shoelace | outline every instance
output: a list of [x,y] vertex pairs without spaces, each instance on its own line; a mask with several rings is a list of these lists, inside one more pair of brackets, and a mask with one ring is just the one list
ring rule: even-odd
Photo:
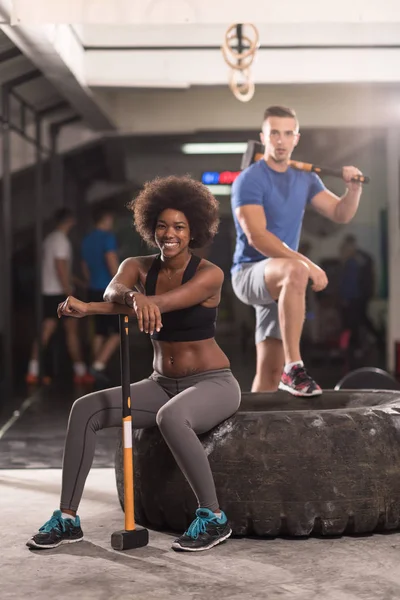
[[295,367],[293,370],[293,380],[295,384],[296,385],[304,383],[309,383],[311,384],[313,380],[307,372],[304,367]]
[[205,514],[207,514],[199,508],[196,512],[196,518],[191,524],[185,534],[193,539],[197,539],[199,535],[206,532],[207,525],[211,522],[218,521],[216,517],[211,518]]
[[53,515],[50,520],[49,520],[39,529],[39,533],[40,532],[50,533],[54,528],[58,531],[65,531],[65,524],[63,520],[58,518],[58,517]]

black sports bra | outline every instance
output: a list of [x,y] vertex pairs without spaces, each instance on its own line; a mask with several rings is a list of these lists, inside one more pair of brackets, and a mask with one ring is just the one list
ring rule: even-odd
[[[155,340],[164,341],[198,341],[215,337],[215,331],[217,312],[217,308],[208,308],[199,304],[194,306],[161,314],[163,326],[160,332],[154,332],[150,337]],[[147,274],[145,285],[146,296],[155,295],[156,285],[161,265],[161,259],[158,255],[154,260]],[[183,274],[182,285],[194,276],[201,259],[193,254]]]

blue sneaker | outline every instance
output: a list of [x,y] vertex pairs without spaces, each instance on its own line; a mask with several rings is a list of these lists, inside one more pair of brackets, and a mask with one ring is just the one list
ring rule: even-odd
[[48,521],[40,528],[38,533],[33,536],[26,544],[28,547],[38,549],[48,549],[55,548],[62,544],[77,542],[83,540],[83,532],[80,526],[80,520],[78,516],[74,518],[64,519],[60,510],[56,510],[49,521]]
[[218,518],[213,512],[206,508],[199,508],[196,512],[196,518],[191,524],[186,532],[172,543],[172,548],[178,550],[196,552],[210,549],[216,545],[224,541],[231,536],[232,531],[224,512],[221,513],[221,518]]

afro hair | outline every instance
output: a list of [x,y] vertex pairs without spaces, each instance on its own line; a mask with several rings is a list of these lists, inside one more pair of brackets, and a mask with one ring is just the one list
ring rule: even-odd
[[219,204],[206,186],[188,176],[170,176],[163,178],[158,178],[145,183],[144,187],[137,197],[130,202],[128,207],[133,213],[135,226],[142,239],[150,246],[156,246],[155,239],[155,231],[157,220],[161,212],[169,208],[177,210],[183,213],[188,221],[192,239],[189,244],[191,248],[201,248],[210,243],[218,231],[219,219],[218,212]]

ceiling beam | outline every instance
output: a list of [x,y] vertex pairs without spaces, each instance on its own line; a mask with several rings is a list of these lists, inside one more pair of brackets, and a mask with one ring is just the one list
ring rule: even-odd
[[396,0],[385,0],[385,2],[365,2],[365,0],[337,0],[329,5],[329,11],[325,3],[318,0],[308,0],[302,3],[297,0],[287,0],[281,3],[272,1],[248,0],[244,2],[236,0],[157,0],[120,0],[113,2],[106,0],[81,0],[52,2],[48,0],[14,0],[11,17],[12,25],[27,25],[49,23],[105,23],[109,25],[120,24],[158,24],[221,23],[227,26],[231,23],[244,23],[248,22],[273,24],[290,22],[294,23],[361,22],[400,22],[400,3]]
[[[87,83],[92,87],[182,88],[193,86],[214,85],[227,85],[232,70],[225,63],[220,50],[203,50],[173,50],[166,52],[162,50],[112,51],[87,51],[85,57]],[[381,49],[283,49],[259,50],[255,61],[251,68],[251,78],[257,84],[292,84],[341,83],[400,82],[400,47]]]

